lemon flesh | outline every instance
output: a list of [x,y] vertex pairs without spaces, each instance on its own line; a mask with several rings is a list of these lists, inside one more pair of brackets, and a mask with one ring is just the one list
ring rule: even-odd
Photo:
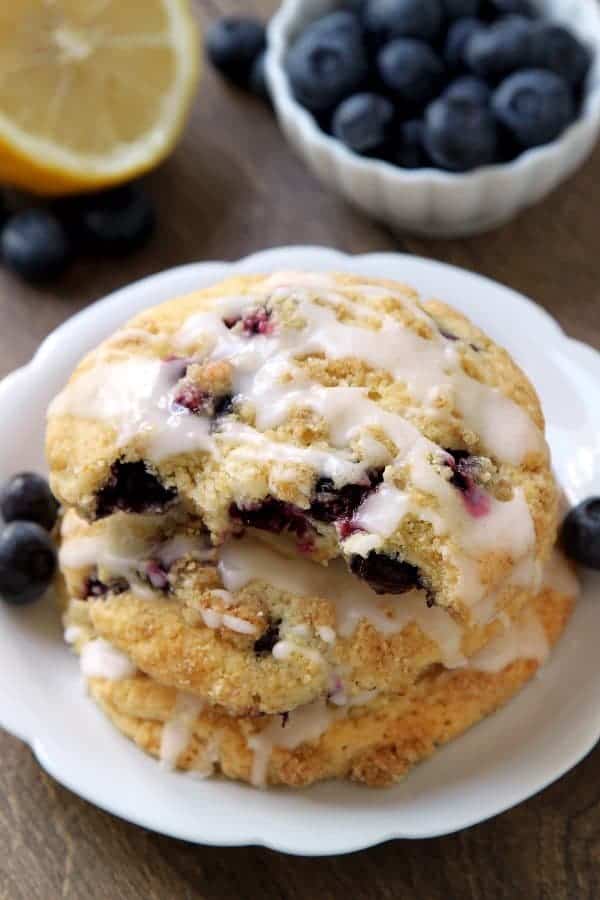
[[101,187],[124,181],[152,168],[171,151],[184,126],[198,76],[198,34],[187,0],[10,0],[0,11],[0,180],[43,194],[59,194]]

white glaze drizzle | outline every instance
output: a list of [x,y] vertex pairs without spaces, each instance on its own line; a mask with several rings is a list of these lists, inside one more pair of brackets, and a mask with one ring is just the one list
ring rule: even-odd
[[134,676],[138,667],[123,653],[103,638],[96,638],[87,642],[81,650],[80,659],[81,670],[84,676],[90,678],[97,677],[112,680],[120,680]]
[[277,716],[261,732],[249,737],[247,741],[249,747],[254,753],[251,777],[252,784],[259,787],[265,785],[271,753],[274,747],[281,747],[287,749],[294,749],[303,743],[318,740],[336,717],[336,710],[332,709],[323,698],[290,712],[286,719]]
[[76,643],[79,638],[83,636],[84,630],[81,626],[75,625],[67,625],[64,631],[64,639],[66,643],[71,644]]
[[191,738],[194,724],[204,705],[200,699],[192,695],[182,692],[178,692],[174,710],[171,718],[163,724],[160,747],[160,763],[165,768],[171,769],[175,768],[180,755],[185,751]]
[[507,666],[520,659],[534,660],[540,663],[544,662],[549,652],[549,643],[543,626],[533,609],[527,608],[521,615],[519,620],[493,639],[469,660],[469,668],[485,672],[495,673],[501,671]]

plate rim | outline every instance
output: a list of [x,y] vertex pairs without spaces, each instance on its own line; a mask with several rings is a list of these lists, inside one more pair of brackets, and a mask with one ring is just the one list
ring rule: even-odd
[[[591,346],[568,335],[550,313],[525,295],[484,275],[441,261],[404,253],[387,252],[362,254],[348,254],[333,248],[310,245],[277,246],[236,260],[195,262],[154,273],[112,292],[69,317],[44,339],[29,362],[6,375],[0,382],[0,406],[17,383],[25,381],[49,361],[62,342],[78,330],[82,322],[100,314],[112,314],[113,307],[126,306],[129,297],[150,286],[154,288],[161,282],[170,283],[178,278],[202,271],[204,278],[210,269],[214,269],[216,281],[242,271],[321,267],[351,269],[367,261],[384,266],[392,261],[395,267],[405,260],[472,278],[502,292],[521,308],[525,306],[549,339],[562,348],[567,344],[570,355],[580,367],[600,378],[600,353]],[[244,829],[240,821],[230,823],[231,837],[211,839],[208,830],[202,836],[191,835],[187,829],[164,828],[133,810],[121,811],[109,800],[96,797],[93,791],[66,772],[52,753],[52,736],[32,733],[32,723],[19,723],[0,706],[0,726],[29,745],[40,766],[60,783],[80,797],[117,817],[153,831],[199,844],[226,847],[257,845],[293,855],[317,856],[351,853],[395,839],[418,839],[440,837],[488,820],[537,794],[569,771],[589,754],[600,738],[600,715],[595,725],[587,722],[588,739],[551,773],[547,773],[525,790],[522,796],[500,804],[492,811],[465,817],[450,827],[410,830],[406,828],[377,830],[374,824],[369,824],[367,834],[358,833],[354,841],[344,838],[336,844],[332,834],[324,846],[317,839],[295,834],[290,842],[281,834],[259,835]],[[308,255],[315,260],[309,265],[297,262]],[[280,264],[283,258],[297,265]],[[123,317],[123,322],[132,315],[130,310]]]

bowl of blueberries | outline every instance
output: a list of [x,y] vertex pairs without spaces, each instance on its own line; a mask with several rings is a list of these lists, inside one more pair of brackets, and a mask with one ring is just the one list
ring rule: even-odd
[[576,169],[592,151],[600,129],[600,6],[593,0],[285,0],[269,26],[266,70],[274,107],[288,139],[318,177],[364,211],[399,231],[449,237],[476,234],[500,225],[545,196]]

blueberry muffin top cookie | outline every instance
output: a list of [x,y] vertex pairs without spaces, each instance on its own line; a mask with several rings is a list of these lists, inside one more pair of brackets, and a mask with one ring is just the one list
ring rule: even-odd
[[284,539],[255,531],[212,548],[209,535],[189,520],[179,521],[174,513],[160,516],[116,514],[91,524],[69,511],[63,521],[59,558],[72,613],[134,662],[137,667],[154,678],[223,708],[231,715],[286,712],[325,696],[335,705],[379,691],[404,691],[432,666],[460,667],[514,619],[530,594],[510,578],[495,595],[495,606],[504,612],[485,623],[466,625],[441,606],[428,606],[423,590],[414,589],[401,596],[375,593],[366,581],[356,578],[340,558],[323,565],[292,553]]
[[378,787],[399,781],[414,765],[512,697],[537,670],[561,634],[569,618],[577,591],[576,582],[563,563],[559,563],[560,578],[545,578],[539,593],[530,599],[515,622],[464,665],[451,669],[439,665],[430,667],[417,682],[401,694],[371,692],[341,704],[324,697],[285,715],[233,718],[193,696],[150,678],[85,624],[67,626],[67,636],[77,641],[89,691],[118,728],[167,766],[190,770],[201,775],[221,774],[261,786],[268,784],[307,785],[325,778],[348,778]]
[[283,273],[237,278],[142,313],[83,360],[49,411],[47,445],[53,489],[61,501],[92,522],[119,511],[157,515],[176,510],[201,524],[217,547],[236,534],[258,531],[282,536],[294,551],[322,564],[341,556],[351,572],[378,593],[400,594],[419,589],[431,604],[448,607],[456,618],[481,622],[507,578],[530,590],[555,538],[557,501],[539,403],[533,388],[508,355],[459,313],[436,301],[421,301],[413,291],[394,282],[341,275]]

